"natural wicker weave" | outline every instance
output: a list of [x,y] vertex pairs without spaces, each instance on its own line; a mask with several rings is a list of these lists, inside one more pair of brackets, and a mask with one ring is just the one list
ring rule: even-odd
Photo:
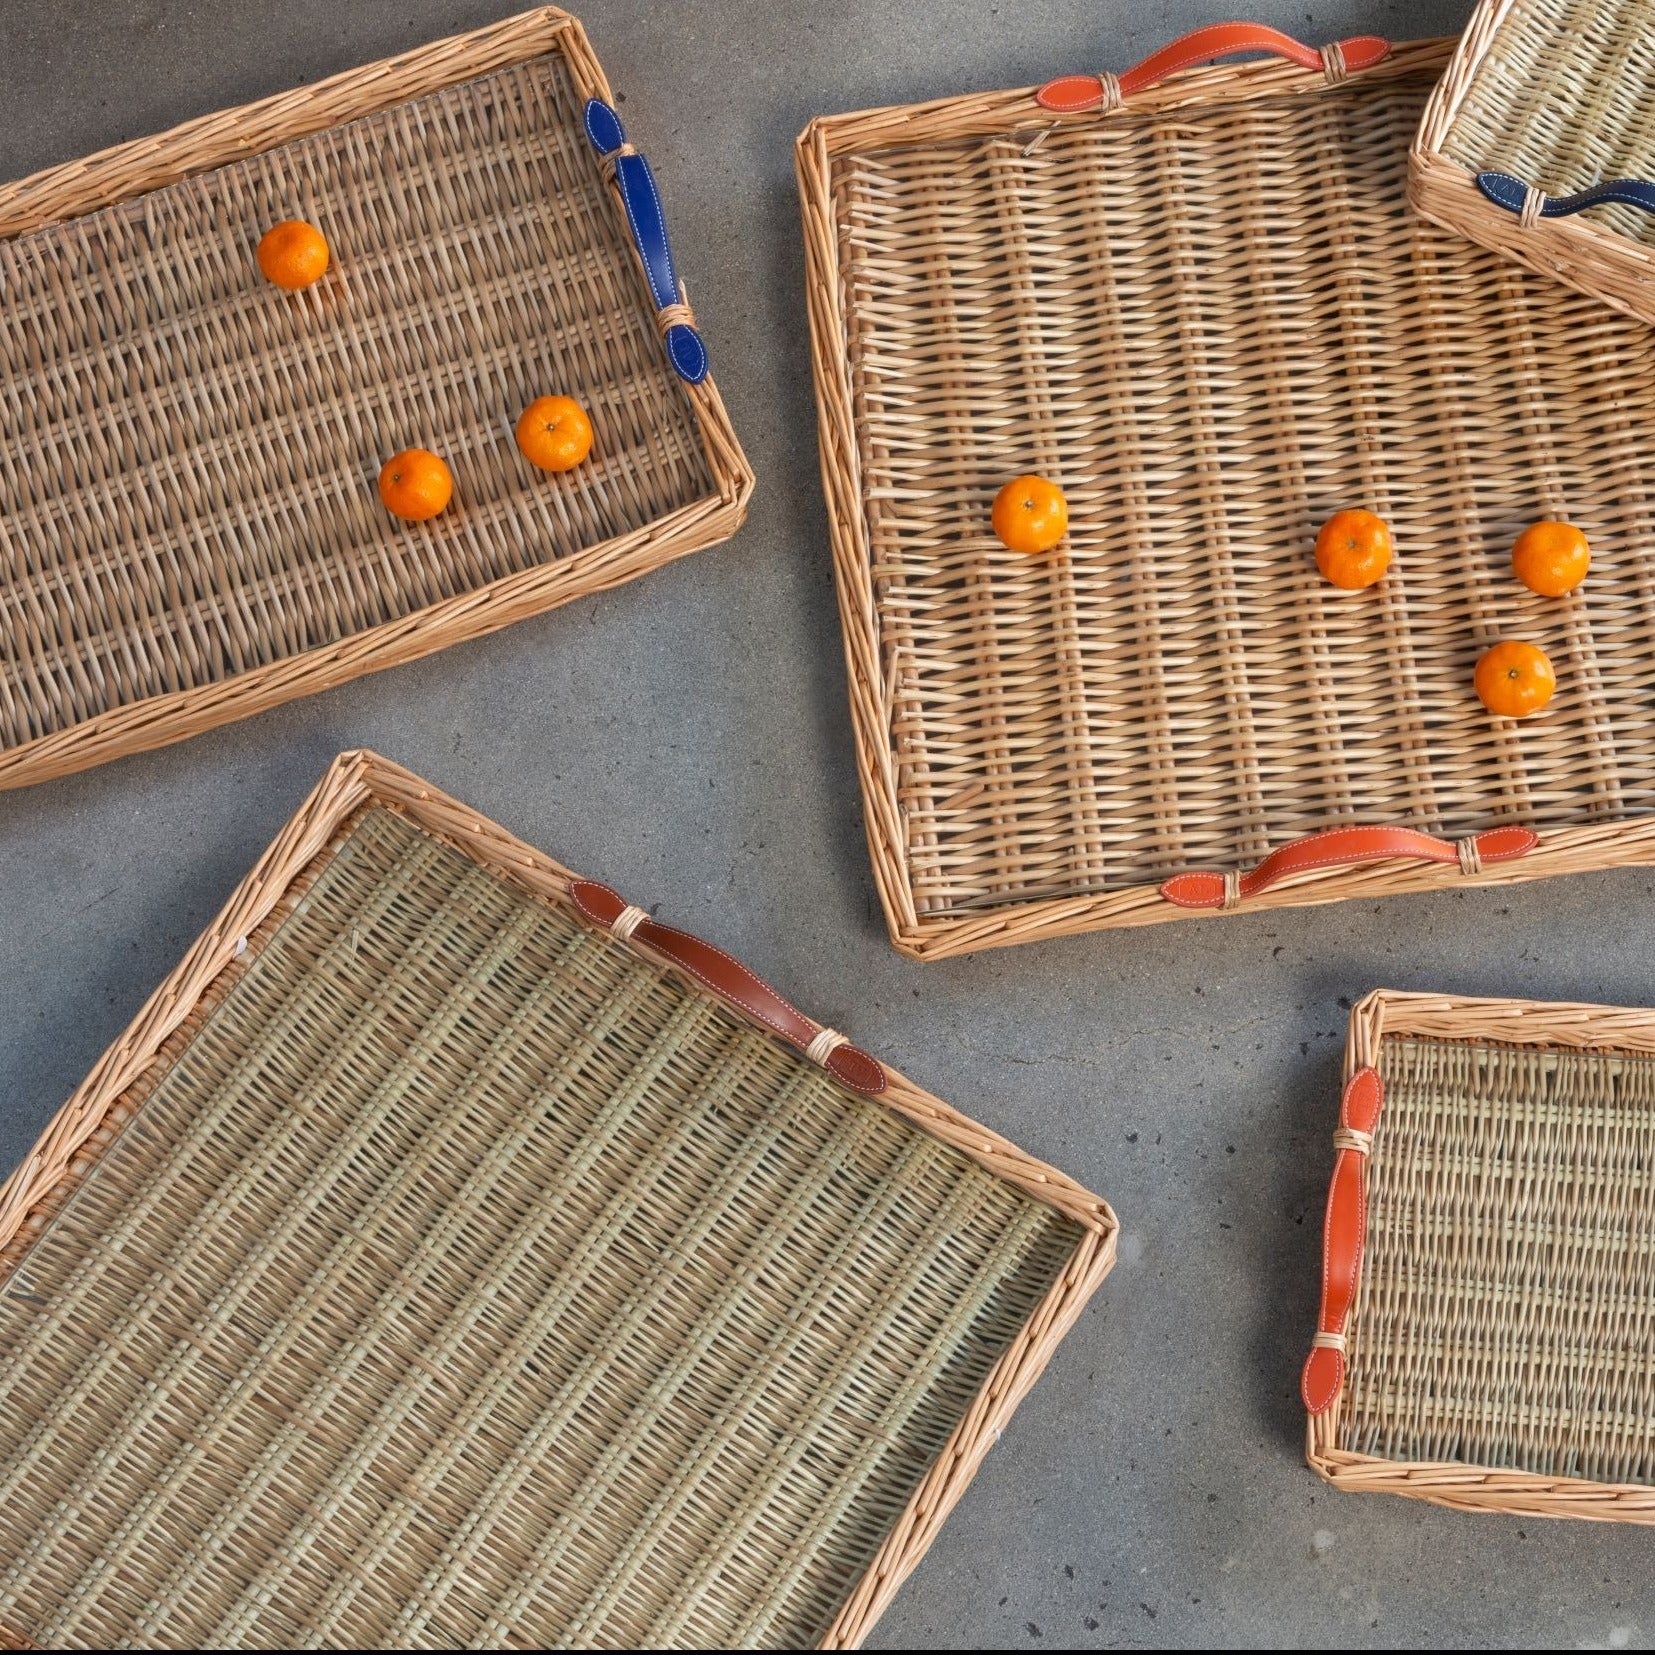
[[[507,624],[726,538],[741,521],[752,480],[712,381],[685,386],[668,363],[621,204],[580,126],[584,99],[613,96],[576,20],[544,9],[0,188],[0,787],[34,781],[168,741]],[[536,472],[516,451],[512,426],[528,400],[555,389],[590,408],[598,436],[592,460],[562,478]],[[416,444],[443,452],[456,474],[457,505],[427,525],[396,524],[379,504],[374,482],[385,458]],[[313,290],[286,296],[260,278],[252,254],[262,229],[289,215],[313,219],[331,240],[335,266]]]
[[1352,1017],[1346,1067],[1375,1066],[1384,1080],[1384,1102],[1367,1167],[1367,1229],[1342,1393],[1331,1409],[1310,1421],[1309,1462],[1341,1489],[1404,1493],[1458,1508],[1655,1522],[1655,1211],[1647,1197],[1655,1146],[1655,1013],[1644,1010],[1381,992],[1361,1002]]
[[1655,180],[1655,0],[1481,0],[1421,125],[1412,156],[1410,193],[1422,213],[1471,239],[1633,314],[1655,323],[1655,216],[1628,205],[1591,206],[1577,216],[1546,218],[1514,213],[1484,197],[1474,180],[1480,172],[1509,173],[1545,196],[1567,196],[1620,178]]
[[[1181,918],[1157,884],[1185,868],[1242,868],[1281,844],[1337,823],[1406,824],[1456,836],[1512,821],[1542,830],[1537,852],[1474,877],[1495,882],[1655,857],[1655,596],[1647,557],[1655,522],[1655,356],[1646,330],[1418,221],[1405,202],[1406,143],[1450,48],[1427,41],[1333,87],[1319,73],[1270,63],[1192,72],[1132,98],[1117,112],[1055,118],[1018,91],[815,121],[799,141],[821,440],[863,794],[876,878],[896,945],[923,959],[1097,927]],[[1561,692],[1546,716],[1518,724],[1486,716],[1471,687],[1476,657],[1497,635],[1542,641],[1559,666]],[[1319,522],[1357,503],[1391,519],[1401,555],[1382,585],[1354,596],[1321,582],[1309,551]],[[1510,545],[1522,526],[1552,514],[1583,524],[1595,549],[1591,582],[1565,602],[1532,597],[1509,576]],[[1057,554],[1034,560],[1000,549],[988,521],[999,484],[1024,469],[1052,475],[1069,493],[1072,531]],[[1386,863],[1312,872],[1241,905],[1248,909],[1454,884],[1460,869]]]
[[0,1193],[0,1626],[46,1645],[329,1646],[856,1644],[913,1565],[1114,1258],[1114,1220],[1105,1204],[893,1073],[880,1103],[857,1096],[748,1018],[575,915],[566,871],[384,760],[358,753],[343,758]]

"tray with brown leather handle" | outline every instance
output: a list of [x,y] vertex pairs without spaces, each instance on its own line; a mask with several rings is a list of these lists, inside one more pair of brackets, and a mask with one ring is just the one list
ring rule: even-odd
[[1649,1315],[1649,1265],[1655,1246],[1647,1183],[1655,1146],[1655,1010],[1379,990],[1352,1011],[1323,1232],[1317,1318],[1301,1374],[1309,1465],[1339,1490],[1407,1495],[1463,1510],[1655,1523],[1655,1323]]
[[[1655,858],[1655,611],[1648,594],[1655,386],[1645,330],[1420,220],[1407,203],[1407,143],[1453,48],[1451,41],[1299,40],[1250,24],[1222,24],[1120,63],[1108,39],[1041,85],[814,120],[797,144],[823,470],[869,847],[892,940],[921,960],[1088,930],[1531,878]],[[1551,706],[1521,721],[1491,715],[1473,689],[1478,658],[1502,637],[1540,643],[1558,670]],[[1320,526],[1338,511],[1361,506],[1391,524],[1397,556],[1379,584],[1349,592],[1322,580],[1312,551]],[[1554,517],[1580,525],[1593,546],[1590,577],[1567,598],[1540,598],[1512,578],[1511,546],[1525,526]],[[1025,556],[995,538],[991,507],[1002,484],[1026,472],[1050,478],[1068,495],[1068,533],[1050,554]]]
[[855,1647],[877,1620],[1113,1263],[1117,1225],[1107,1204],[807,1016],[739,959],[553,861],[408,771],[362,751],[342,757],[0,1190],[0,1639],[57,1647]]

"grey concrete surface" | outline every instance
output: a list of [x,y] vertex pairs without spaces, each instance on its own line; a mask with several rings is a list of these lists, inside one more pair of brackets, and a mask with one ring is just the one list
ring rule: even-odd
[[[1114,1201],[1124,1225],[1120,1264],[875,1636],[876,1646],[1637,1645],[1655,1633],[1648,1537],[1610,1526],[1459,1516],[1404,1501],[1332,1495],[1303,1467],[1296,1373],[1315,1314],[1319,1227],[1346,1007],[1375,984],[1648,1004],[1655,991],[1655,876],[1643,871],[1072,940],[921,968],[886,944],[863,842],[816,454],[790,141],[811,114],[1025,82],[1078,66],[1125,65],[1183,28],[1246,11],[1315,39],[1375,28],[1398,38],[1459,30],[1471,0],[878,0],[586,0],[578,6],[662,182],[676,239],[724,390],[761,480],[750,523],[734,542],[606,596],[153,755],[0,799],[0,1165],[9,1166],[246,870],[336,750],[366,743],[417,769],[551,852],[730,946],[812,1010]],[[512,0],[0,0],[0,177],[8,177],[504,15]]]

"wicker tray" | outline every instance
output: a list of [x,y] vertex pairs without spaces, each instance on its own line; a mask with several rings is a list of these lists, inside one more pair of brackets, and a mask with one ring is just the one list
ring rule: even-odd
[[[0,187],[0,787],[39,780],[172,740],[486,632],[727,538],[742,520],[752,480],[711,378],[687,384],[668,360],[662,338],[693,319],[646,281],[614,178],[582,124],[584,100],[613,97],[577,21],[548,8]],[[514,420],[535,394],[572,393],[593,413],[594,458],[563,478],[534,472],[513,445]],[[409,445],[439,449],[456,473],[456,506],[427,525],[398,525],[377,502],[379,465]],[[259,277],[252,249],[270,223],[294,215],[314,220],[330,238],[335,265],[312,290],[286,296]]]
[[207,1647],[855,1645],[881,1613],[1113,1261],[1115,1224],[1107,1205],[803,1017],[723,954],[621,903],[381,758],[346,754],[0,1191],[0,1627],[45,1645]]
[[1644,1010],[1379,992],[1360,1003],[1351,1020],[1317,1345],[1305,1370],[1309,1463],[1338,1488],[1407,1494],[1456,1508],[1655,1522],[1655,1213],[1647,1196],[1655,1145],[1655,1013]]
[[[1353,72],[1384,43],[1354,42],[1309,62],[1120,77],[1124,107],[1063,115],[1021,90],[814,121],[799,142],[822,453],[867,825],[878,886],[896,945],[921,958],[1190,913],[1161,892],[1170,877],[1192,868],[1247,909],[1449,884],[1518,878],[1655,857],[1655,595],[1647,556],[1655,524],[1655,356],[1647,330],[1418,220],[1406,203],[1407,144],[1451,45],[1417,42]],[[1239,878],[1241,868],[1334,824],[1399,825],[1457,839],[1510,823],[1539,830],[1540,847],[1508,864],[1439,843],[1430,861],[1308,866],[1283,883]],[[1396,525],[1401,555],[1384,583],[1354,597],[1321,582],[1309,552],[1320,521],[1348,504],[1369,504]],[[1486,716],[1471,689],[1479,650],[1509,633],[1544,643],[1563,684],[1547,715],[1519,724]],[[1509,577],[1509,547],[1523,525],[1552,514],[1583,524],[1595,547],[1593,578],[1569,601],[1533,598]],[[1024,469],[1055,476],[1071,497],[1071,535],[1044,560],[1004,552],[988,527],[995,490]],[[1056,83],[1056,102],[1108,95],[1087,75]]]
[[1473,240],[1646,320],[1655,323],[1655,0],[1481,0],[1421,126],[1412,155],[1410,195],[1423,214]]

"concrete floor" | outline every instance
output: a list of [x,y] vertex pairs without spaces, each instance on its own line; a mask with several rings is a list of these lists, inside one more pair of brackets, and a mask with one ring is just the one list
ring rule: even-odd
[[[0,1166],[10,1166],[245,871],[337,750],[367,743],[420,771],[555,854],[731,947],[809,1009],[1112,1200],[1124,1222],[1120,1264],[875,1636],[875,1645],[1636,1645],[1655,1633],[1648,1539],[1624,1527],[1459,1516],[1405,1501],[1332,1495],[1303,1467],[1296,1377],[1315,1312],[1320,1219],[1347,1006],[1375,984],[1649,1004],[1655,876],[1637,870],[1485,892],[1115,933],[921,968],[886,945],[863,841],[816,455],[791,140],[811,114],[1033,81],[1067,69],[1127,64],[1182,29],[1250,9],[1231,0],[675,0],[585,0],[582,11],[638,141],[655,162],[718,376],[761,481],[750,522],[733,544],[493,637],[166,750],[0,799]],[[512,0],[0,0],[0,177],[9,177],[489,20]],[[1459,30],[1471,0],[1249,0],[1256,16],[1315,40],[1376,29],[1397,38]]]

